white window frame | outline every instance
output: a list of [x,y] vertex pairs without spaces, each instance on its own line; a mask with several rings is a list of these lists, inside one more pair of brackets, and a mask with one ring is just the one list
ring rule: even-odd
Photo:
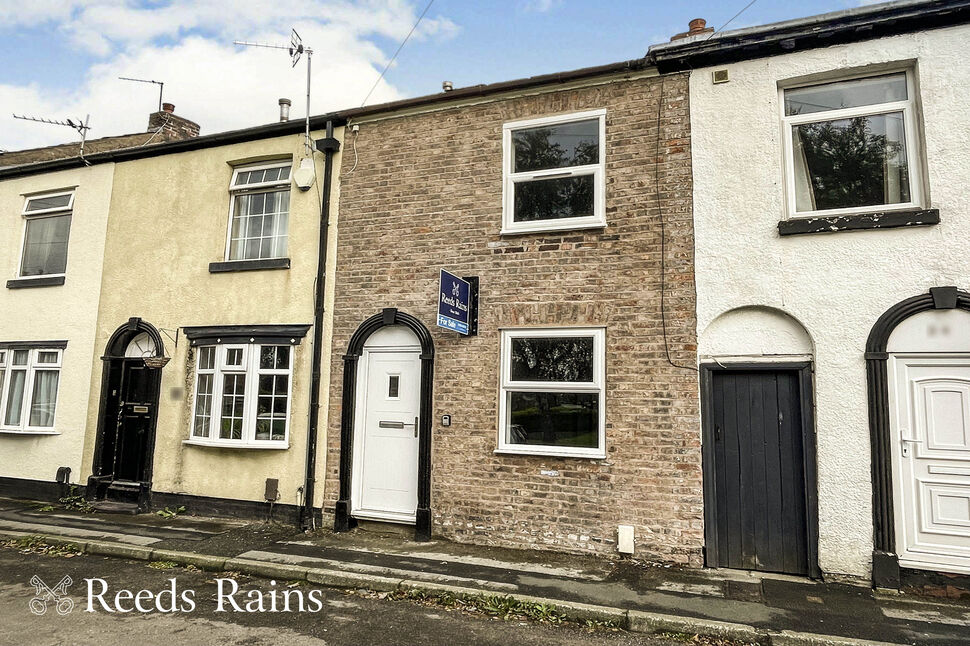
[[[503,127],[503,217],[501,234],[509,234],[596,228],[606,227],[605,203],[606,109],[594,110],[505,123]],[[599,162],[596,164],[514,173],[515,158],[512,137],[513,131],[551,125],[591,120],[597,118],[599,125]],[[594,181],[593,216],[521,222],[514,222],[515,184],[552,177],[560,178],[593,175]]]
[[[43,435],[58,435],[57,428],[58,401],[60,393],[63,358],[63,349],[57,348],[3,346],[0,351],[5,357],[0,362],[0,372],[4,373],[0,395],[0,433]],[[36,371],[57,371],[58,381],[54,402],[54,420],[51,426],[29,426],[30,411],[35,379]],[[26,370],[25,382],[21,405],[21,418],[19,425],[9,425],[5,423],[9,396],[10,372],[15,370]],[[15,351],[28,351],[27,365],[13,365],[13,355]],[[56,353],[56,363],[38,363],[38,356],[42,353]]]
[[[50,217],[69,216],[73,226],[73,209],[75,198],[75,189],[27,195],[26,194],[22,213],[23,225],[17,268],[17,280],[30,280],[62,277],[66,276],[66,267],[64,272],[32,275],[23,275],[24,254],[26,248],[28,227],[31,220],[46,218]],[[68,194],[70,198],[67,206],[29,211],[27,209],[31,201],[39,199],[63,196]],[[70,226],[68,235],[70,236]]]
[[[883,71],[863,73],[792,85],[779,88],[780,106],[783,128],[786,199],[787,215],[789,219],[816,218],[880,212],[910,210],[923,207],[923,172],[917,130],[919,126],[917,113],[916,90],[913,72],[910,68],[892,68]],[[793,127],[809,123],[883,114],[902,111],[908,162],[908,176],[910,192],[910,202],[894,204],[878,204],[865,206],[811,211],[796,211],[796,202],[793,136]],[[800,115],[785,115],[785,91],[801,88],[826,85],[833,83],[891,75],[904,73],[906,78],[907,100],[832,110],[826,110]]]
[[[232,239],[232,230],[235,213],[236,195],[254,193],[271,192],[285,188],[290,189],[290,196],[292,201],[292,189],[293,160],[279,160],[272,162],[234,167],[229,184],[229,217],[227,227],[224,255],[225,262],[247,262],[289,257],[287,256],[274,256],[269,258],[249,259],[245,258],[231,259],[230,254]],[[284,167],[285,166],[291,167],[286,180],[280,180],[248,184],[238,187],[235,184],[237,178],[240,173],[259,170]],[[288,217],[287,232],[287,255],[289,252],[289,243],[290,221]],[[293,209],[291,200],[289,209]]]
[[[501,336],[499,395],[498,443],[495,453],[602,459],[606,457],[606,406],[605,327],[561,327],[557,328],[517,328],[500,330]],[[597,448],[565,447],[515,444],[507,441],[506,434],[508,418],[508,393],[517,391],[567,393],[595,393],[599,395],[598,444]],[[593,337],[593,382],[512,381],[511,376],[511,351],[513,338],[532,337]]]
[[[193,387],[193,401],[191,421],[189,425],[189,439],[182,441],[186,444],[231,448],[260,449],[288,449],[290,424],[293,402],[293,369],[295,345],[274,342],[246,344],[217,344],[211,343],[197,346],[195,359],[196,381]],[[259,440],[255,439],[259,381],[261,375],[287,375],[287,410],[283,440]],[[241,439],[219,438],[222,415],[222,405],[224,381],[227,374],[245,374],[243,426]],[[208,432],[208,436],[194,436],[196,416],[199,408],[198,385],[198,374],[213,374],[212,395]],[[263,369],[259,367],[260,346],[283,346],[289,348],[289,363],[286,369]],[[213,368],[200,370],[199,365],[201,350],[206,347],[213,347],[215,351]],[[243,348],[243,366],[230,366],[225,363],[228,350]]]

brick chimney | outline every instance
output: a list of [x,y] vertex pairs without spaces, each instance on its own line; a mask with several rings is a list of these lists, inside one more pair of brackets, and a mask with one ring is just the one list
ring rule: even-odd
[[693,37],[705,34],[710,34],[714,32],[714,28],[706,27],[706,20],[701,18],[696,18],[689,21],[689,30],[686,32],[679,33],[671,37],[670,41],[674,41]]
[[172,141],[198,137],[201,127],[196,123],[174,114],[175,105],[171,103],[162,103],[162,110],[151,114],[149,118],[148,131],[153,132],[159,131],[159,138],[163,141]]

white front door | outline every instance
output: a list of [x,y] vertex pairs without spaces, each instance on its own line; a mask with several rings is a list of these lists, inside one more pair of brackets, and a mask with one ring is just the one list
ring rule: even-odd
[[970,355],[892,354],[891,363],[896,387],[890,389],[896,548],[901,566],[956,572],[970,572]]
[[362,518],[414,524],[417,504],[418,462],[418,421],[420,397],[420,349],[376,349],[364,351],[362,366],[364,373],[360,375],[354,447],[354,470],[352,478],[352,516]]

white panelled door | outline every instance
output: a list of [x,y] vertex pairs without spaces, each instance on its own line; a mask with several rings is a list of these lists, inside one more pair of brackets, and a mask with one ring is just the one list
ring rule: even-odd
[[355,439],[352,507],[354,516],[395,522],[414,523],[417,504],[418,460],[418,422],[420,398],[420,350],[396,350],[374,349],[364,351],[366,375],[362,375],[361,384],[364,391],[358,399],[357,418],[357,431]]
[[922,355],[892,354],[895,387],[891,389],[896,550],[902,566],[958,572],[970,572],[970,355]]

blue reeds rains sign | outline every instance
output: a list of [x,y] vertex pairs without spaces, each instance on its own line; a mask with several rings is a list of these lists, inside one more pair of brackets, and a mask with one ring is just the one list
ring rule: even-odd
[[437,326],[468,336],[470,329],[471,297],[471,286],[469,282],[442,269],[440,273],[440,281]]

